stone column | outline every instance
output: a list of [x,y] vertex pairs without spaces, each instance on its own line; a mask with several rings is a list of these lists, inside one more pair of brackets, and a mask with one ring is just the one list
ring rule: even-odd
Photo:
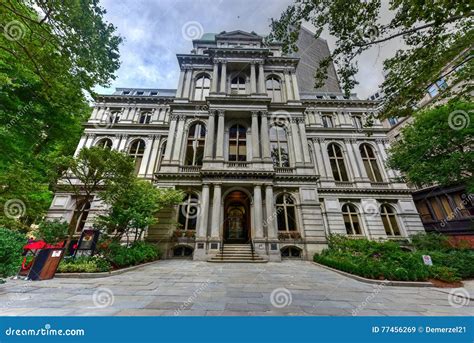
[[277,239],[277,217],[276,208],[274,204],[273,193],[273,185],[266,185],[265,192],[265,196],[266,216],[265,220],[267,228],[267,237],[270,239]]
[[93,144],[95,138],[95,134],[89,134],[91,133],[87,134],[86,135],[86,139],[85,146],[86,148],[90,148]]
[[145,175],[147,172],[147,167],[150,160],[152,150],[153,138],[154,140],[153,135],[151,135],[145,140],[145,149],[143,155],[142,161],[139,170],[139,175]]
[[252,139],[252,158],[253,160],[261,158],[260,157],[259,148],[260,142],[259,138],[258,117],[258,111],[252,111],[252,125],[251,129]]
[[167,142],[164,156],[163,161],[170,161],[174,143],[175,135],[176,135],[175,130],[176,132],[177,121],[179,120],[179,116],[177,115],[172,114],[171,117],[171,121],[170,125],[168,138]]
[[77,157],[80,151],[84,146],[86,142],[87,138],[87,135],[82,135],[84,136],[81,136],[79,144],[77,146],[76,150],[74,154],[74,157]]
[[259,64],[258,83],[258,92],[261,94],[265,94],[266,91],[265,86],[264,68],[263,67],[264,62],[262,61],[261,61],[257,64]]
[[251,61],[250,67],[250,82],[251,94],[255,94],[257,92],[256,87],[256,74],[255,61]]
[[179,80],[178,84],[176,97],[179,98],[181,98],[183,93],[183,81],[184,83],[185,70],[181,69],[180,71]]
[[382,161],[378,161],[381,165],[380,164],[380,168],[388,181],[393,178],[395,177],[395,175],[392,169],[386,168],[385,163],[388,158],[385,149],[383,139],[376,139],[376,144],[381,158],[379,159]]
[[254,230],[255,238],[263,238],[263,223],[262,202],[261,185],[255,185],[254,188]]
[[293,90],[294,99],[296,100],[300,100],[298,87],[297,82],[296,74],[293,70],[291,73],[291,74]]
[[220,88],[220,93],[226,93],[226,84],[227,80],[226,69],[226,61],[222,61],[221,64],[221,71]]
[[152,148],[150,154],[150,159],[147,168],[146,175],[153,175],[155,171],[156,162],[159,157],[160,137],[159,135],[154,135],[154,139]]
[[298,123],[302,144],[302,148],[303,152],[304,160],[305,163],[311,163],[311,159],[308,146],[308,142],[306,134],[305,129],[304,119],[300,119],[299,118]]
[[289,122],[285,124],[287,129],[286,130],[288,140],[289,158],[290,166],[294,167],[296,160],[296,156],[294,147],[294,143],[293,143],[295,138],[293,137],[290,126],[290,124]]
[[321,148],[321,146],[319,142],[319,139],[315,138],[314,137],[313,142],[316,160],[316,166],[320,176],[325,177],[327,176],[326,171],[324,165]]
[[204,155],[205,159],[212,159],[213,157],[214,138],[215,132],[215,116],[214,111],[210,111],[209,113],[209,117],[207,131],[205,147],[205,153]]
[[358,165],[356,159],[351,141],[351,139],[346,139],[344,140],[345,144],[348,158],[350,163],[349,164],[349,169],[352,170],[354,178],[356,179],[360,179],[360,174]]
[[320,145],[321,147],[321,151],[324,162],[324,169],[325,167],[327,177],[332,179],[333,177],[332,169],[331,169],[329,157],[327,148],[327,144],[324,138],[319,138]]
[[298,131],[298,127],[296,121],[298,120],[294,118],[292,119],[291,120],[291,129],[293,138],[293,142],[295,151],[295,160],[298,164],[303,162],[303,156],[301,144],[301,137]]
[[212,220],[211,233],[211,237],[217,239],[220,237],[220,233],[221,219],[220,221],[221,213],[220,215],[221,207],[221,185],[219,184],[215,184],[214,187],[213,201],[212,212]]
[[289,100],[293,100],[293,94],[291,82],[290,77],[288,73],[289,72],[285,70],[284,73],[285,84],[286,94],[286,99]]
[[224,160],[224,123],[225,125],[224,116],[224,110],[218,110],[218,125],[217,132],[216,153],[216,160],[218,159],[222,161]]
[[262,156],[264,160],[270,162],[272,161],[271,157],[270,148],[269,134],[268,121],[268,114],[265,110],[261,115],[261,134]]
[[183,138],[185,134],[184,129],[185,121],[185,117],[184,115],[180,115],[178,120],[178,124],[176,133],[176,137],[173,151],[172,160],[175,164],[180,162],[181,149]]
[[190,91],[192,75],[192,68],[188,66],[188,67],[185,68],[186,70],[185,80],[183,94],[183,98],[189,98],[190,96]]
[[217,92],[218,76],[218,61],[215,59],[214,58],[213,65],[213,70],[211,86],[211,93],[215,93]]
[[197,231],[197,235],[196,236],[200,238],[204,238],[207,237],[208,218],[209,208],[209,198],[210,194],[209,189],[209,185],[207,184],[203,184],[202,186],[201,205],[200,203],[201,208],[199,224]]

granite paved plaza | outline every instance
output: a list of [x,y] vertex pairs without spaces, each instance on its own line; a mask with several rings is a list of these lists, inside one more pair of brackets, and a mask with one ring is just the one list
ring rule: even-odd
[[67,315],[183,315],[335,315],[339,316],[362,315],[474,315],[474,301],[461,300],[454,303],[449,296],[450,289],[379,286],[362,283],[304,261],[287,261],[280,263],[254,264],[215,264],[182,260],[166,260],[127,273],[103,278],[85,279],[58,278],[40,282],[27,282],[19,280],[11,280],[0,286],[0,315],[62,316]]

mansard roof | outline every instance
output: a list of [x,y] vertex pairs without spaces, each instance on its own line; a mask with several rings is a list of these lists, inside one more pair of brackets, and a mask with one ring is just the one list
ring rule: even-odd
[[216,40],[255,40],[260,41],[264,38],[261,36],[252,31],[251,33],[240,30],[233,30],[235,31],[228,32],[224,31],[219,34],[215,36]]

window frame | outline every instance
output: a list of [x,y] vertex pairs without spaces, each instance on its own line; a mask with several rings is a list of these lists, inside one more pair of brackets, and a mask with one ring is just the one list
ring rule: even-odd
[[196,101],[205,101],[206,97],[210,95],[211,82],[211,78],[206,74],[201,74],[196,77],[194,84],[194,94],[193,99]]
[[[231,94],[242,95],[247,94],[246,76],[240,74],[235,76],[231,79],[230,86],[230,90]],[[243,80],[243,83],[238,82],[236,83],[235,84],[234,80]]]
[[[128,155],[133,159],[135,166],[135,175],[138,175],[143,160],[144,154],[146,148],[146,144],[144,140],[140,138],[133,140],[130,144],[128,151]],[[131,150],[133,149],[134,151]]]
[[[235,124],[229,127],[229,131],[228,144],[229,144],[228,151],[228,162],[247,162],[247,152],[248,154],[247,147],[247,128],[240,124]],[[232,143],[235,142],[236,152],[235,159],[231,159],[231,153]],[[234,138],[231,137],[231,130],[236,126],[236,137]],[[240,155],[241,148],[245,150],[245,154]],[[244,138],[239,138],[243,131],[244,133]]]
[[[357,208],[354,204],[349,203],[345,203],[341,208],[341,210],[343,217],[344,224],[346,231],[347,234],[351,236],[364,236],[363,232],[360,218],[358,209]],[[357,233],[356,227],[355,227],[354,223],[355,221],[358,225],[359,232]],[[351,232],[348,232],[348,227],[346,226],[347,222],[349,224]],[[346,216],[350,220],[346,221]],[[354,219],[355,216],[356,222]]]
[[[280,193],[276,198],[275,204],[277,216],[277,232],[299,232],[298,226],[297,213],[297,206],[296,201],[292,195],[288,193]],[[284,222],[285,226],[283,230],[280,226],[280,220],[278,220],[279,212],[279,208],[283,208]],[[294,215],[294,228],[290,228],[289,221],[290,223],[288,213],[291,208]],[[287,202],[289,198],[292,202]],[[279,202],[281,198],[283,201]]]
[[[288,138],[288,134],[283,126],[277,125],[271,125],[269,132],[269,138],[270,148],[272,148],[273,144],[277,145],[278,156],[278,160],[275,160],[273,151],[271,151],[271,155],[274,166],[279,167],[290,167],[289,144]],[[286,143],[286,153],[287,157],[285,160],[282,156],[282,150],[284,147]],[[280,140],[279,130],[283,130],[285,138],[285,140]],[[276,140],[272,138],[272,130],[276,130],[275,134]]]
[[[267,95],[273,100],[270,101],[275,102],[283,102],[283,98],[282,85],[280,78],[274,75],[270,75],[265,81],[265,87]],[[279,85],[276,89],[275,85]],[[270,88],[269,86],[269,81],[271,86]]]
[[[205,142],[206,138],[206,126],[201,122],[195,122],[189,126],[188,133],[186,141],[186,146],[184,158],[184,165],[189,166],[202,166],[203,162]],[[188,149],[193,149],[191,164],[187,163],[188,153]],[[198,150],[202,152],[200,160],[198,158]],[[191,138],[191,132],[193,132],[193,136]]]
[[[199,203],[199,199],[197,195],[193,193],[187,193],[185,198],[178,208],[178,215],[177,222],[182,225],[181,230],[186,231],[196,231],[197,229],[198,222],[197,220],[200,209],[199,208],[200,204]],[[196,215],[190,216],[186,214],[193,213],[188,210],[193,207],[197,207],[196,211]],[[194,225],[190,228],[189,226],[190,222]],[[180,222],[184,217],[184,223]],[[185,212],[182,208],[186,208]]]
[[[383,182],[384,178],[374,149],[371,145],[367,143],[362,143],[364,144],[360,144],[359,149],[364,167],[366,171],[368,177],[372,183]],[[367,170],[367,164],[371,168]],[[371,154],[368,154],[370,150]]]
[[[390,237],[397,237],[402,236],[402,231],[399,222],[397,218],[397,213],[395,209],[391,206],[387,204],[382,204],[380,207],[380,213],[382,220],[382,221],[386,235]],[[393,220],[396,224],[396,228],[398,232],[398,234],[395,233],[392,223],[392,220],[389,219],[391,218],[395,219]],[[386,220],[384,222],[384,216]],[[387,228],[386,224],[387,222],[388,226]],[[390,211],[387,210],[390,209]]]
[[[344,152],[340,145],[333,142],[328,144],[327,148],[327,152],[329,157],[330,165],[332,172],[334,180],[338,182],[349,182],[349,175],[345,163]],[[332,165],[332,160],[337,167],[335,171]],[[336,153],[339,151],[340,152],[340,156]],[[332,147],[337,147],[338,151]],[[344,174],[340,171],[344,170]],[[331,151],[334,156],[331,156]],[[335,177],[337,174],[337,178]],[[346,176],[345,178],[342,176]]]

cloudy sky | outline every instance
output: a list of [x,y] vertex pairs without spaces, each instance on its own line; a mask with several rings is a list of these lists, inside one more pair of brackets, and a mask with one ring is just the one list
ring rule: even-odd
[[[260,34],[267,34],[269,30],[270,18],[278,18],[283,11],[293,0],[102,0],[101,4],[107,10],[106,19],[117,27],[119,33],[124,39],[121,49],[121,66],[117,73],[117,78],[112,83],[110,89],[96,88],[99,93],[112,93],[115,87],[160,88],[176,88],[179,70],[176,57],[176,53],[189,53],[192,47],[190,39],[202,29],[205,32],[217,32],[241,29],[248,32],[254,31]],[[377,90],[377,86],[382,82],[382,60],[392,55],[396,47],[390,42],[384,46],[367,52],[359,60],[360,71],[356,79],[360,82],[355,91],[361,98],[365,98]],[[324,35],[321,37],[327,39],[331,49],[334,41],[331,37]]]

